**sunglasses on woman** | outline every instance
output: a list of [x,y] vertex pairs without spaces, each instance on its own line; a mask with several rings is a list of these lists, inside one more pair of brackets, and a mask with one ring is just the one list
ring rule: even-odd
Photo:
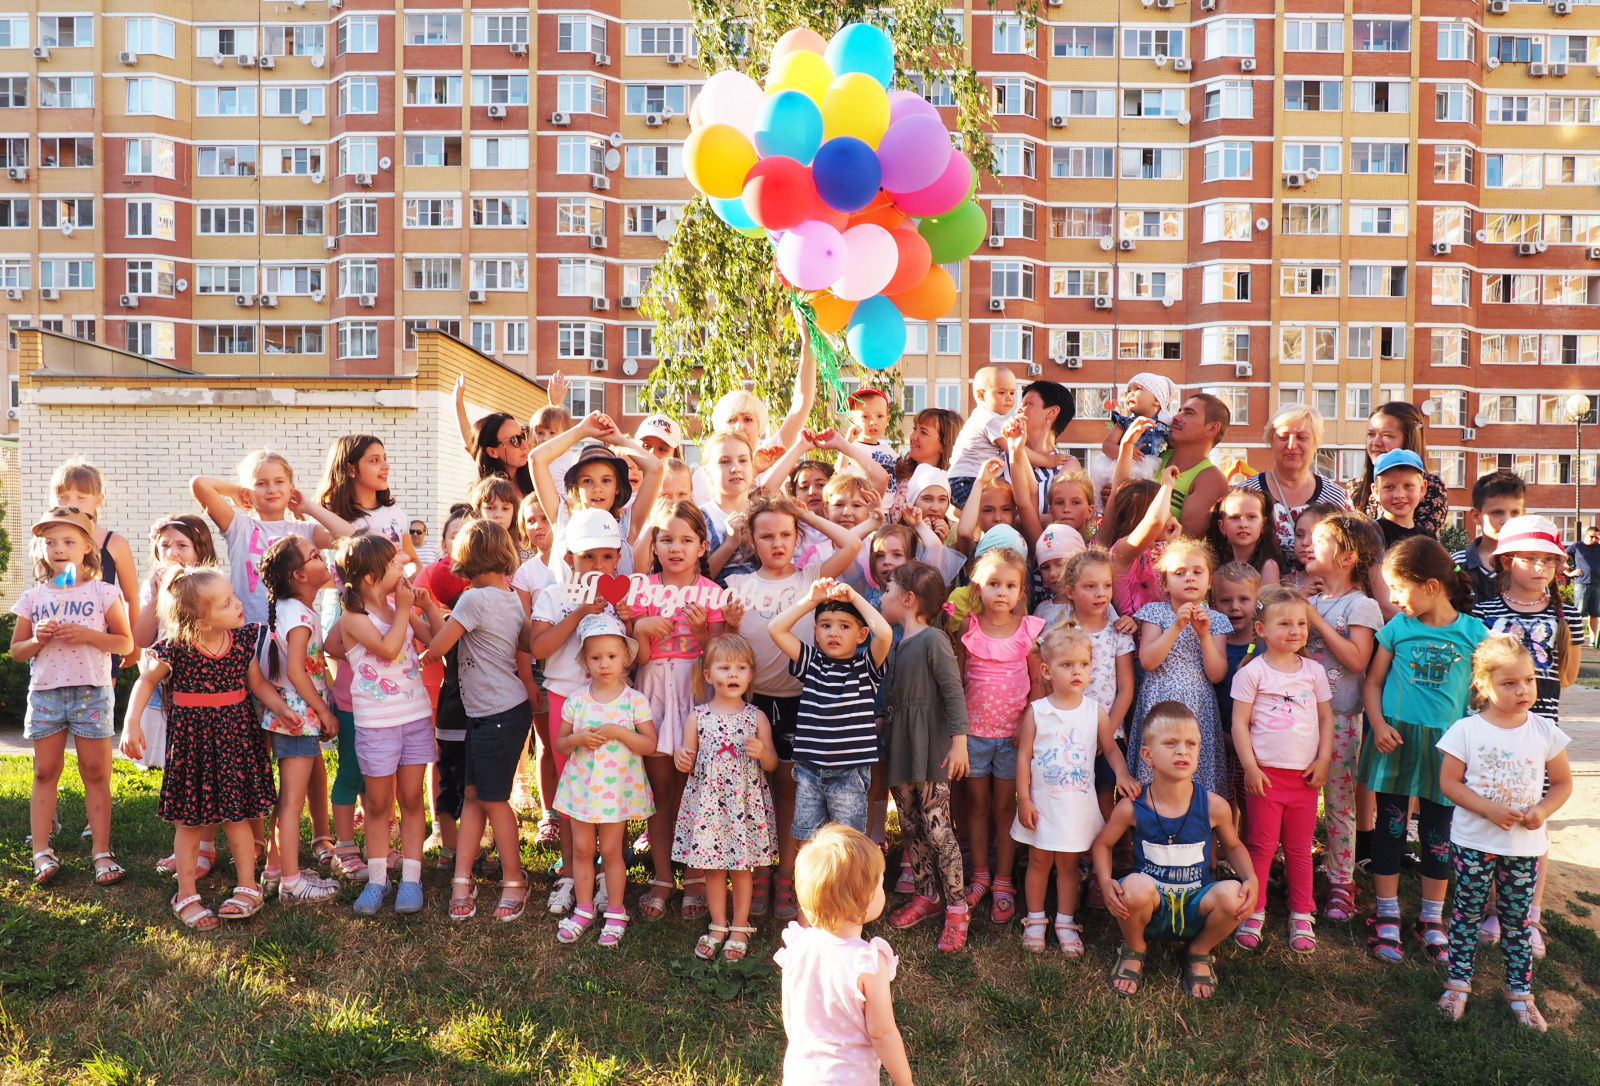
[[526,444],[529,434],[528,430],[525,428],[520,432],[513,435],[503,441],[502,444],[509,445],[514,448],[521,448]]

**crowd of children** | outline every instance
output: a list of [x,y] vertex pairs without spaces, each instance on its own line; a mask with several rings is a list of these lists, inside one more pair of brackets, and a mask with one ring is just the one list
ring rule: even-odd
[[[550,407],[526,430],[505,415],[466,425],[483,476],[444,526],[440,559],[419,564],[378,436],[338,438],[313,501],[284,457],[264,449],[240,463],[235,481],[198,475],[190,489],[225,543],[226,573],[204,520],[176,512],[151,527],[153,569],[141,585],[125,541],[96,525],[107,483],[90,463],[70,461],[53,478],[54,506],[33,525],[36,586],[19,599],[12,655],[33,667],[26,731],[37,752],[31,825],[36,883],[62,871],[49,841],[68,731],[84,778],[96,883],[125,877],[111,848],[112,677],[119,657],[140,656],[120,749],[163,773],[158,814],[175,825],[173,913],[191,929],[252,917],[272,892],[283,906],[326,901],[355,881],[357,915],[421,911],[431,809],[455,922],[476,916],[482,839],[499,843],[498,922],[517,921],[528,905],[514,801],[530,747],[543,814],[538,842],[562,848],[550,903],[561,943],[624,941],[629,850],[650,851],[652,880],[634,904],[653,921],[681,888],[683,915],[709,921],[693,952],[735,960],[749,953],[757,916],[810,920],[782,936],[790,1064],[815,1070],[869,1057],[909,1081],[887,997],[895,956],[860,930],[884,908],[881,853],[891,795],[902,835],[895,930],[941,916],[940,951],[960,951],[982,900],[998,926],[1022,912],[1021,945],[1083,955],[1081,909],[1107,909],[1123,933],[1110,986],[1125,997],[1142,989],[1148,939],[1187,943],[1182,988],[1197,999],[1217,991],[1213,949],[1227,937],[1247,953],[1268,942],[1266,889],[1281,851],[1289,949],[1315,952],[1317,810],[1325,823],[1323,919],[1357,916],[1356,868],[1372,873],[1369,946],[1381,961],[1400,962],[1409,943],[1450,969],[1442,1007],[1460,1017],[1480,939],[1505,945],[1508,999],[1520,1022],[1544,1028],[1528,986],[1538,932],[1544,824],[1570,793],[1558,695],[1576,677],[1580,626],[1554,585],[1565,564],[1555,524],[1523,512],[1521,480],[1506,471],[1480,479],[1472,494],[1483,535],[1453,559],[1416,515],[1427,486],[1422,457],[1403,447],[1377,455],[1369,478],[1376,517],[1321,499],[1292,519],[1293,547],[1280,546],[1270,490],[1235,486],[1213,502],[1207,539],[1192,535],[1194,480],[1161,452],[1168,421],[1212,416],[1209,401],[1172,416],[1174,386],[1155,374],[1135,377],[1104,452],[1150,465],[1109,492],[1029,438],[1057,434],[1059,389],[984,368],[966,424],[936,408],[908,420],[909,454],[887,452],[888,397],[869,387],[852,396],[849,432],[769,426],[764,404],[741,392],[723,398],[696,472],[680,460],[681,425],[653,416],[631,437],[601,413],[575,420]],[[228,837],[238,885],[214,913],[199,895],[220,828]],[[1406,860],[1420,861],[1422,912],[1405,930],[1396,886]],[[314,834],[309,858],[298,847],[308,805]],[[648,821],[645,839],[625,840],[631,820]]]

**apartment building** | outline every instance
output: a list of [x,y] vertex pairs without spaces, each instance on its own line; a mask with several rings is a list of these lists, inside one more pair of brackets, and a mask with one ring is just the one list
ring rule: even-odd
[[[1079,389],[1080,418],[1066,435],[1073,449],[1098,445],[1109,390],[1147,368],[1224,397],[1236,411],[1227,446],[1264,464],[1260,427],[1280,402],[1310,401],[1329,419],[1325,468],[1342,479],[1357,471],[1370,407],[1396,397],[1427,405],[1430,449],[1458,508],[1479,472],[1508,466],[1529,478],[1532,507],[1571,517],[1577,484],[1593,484],[1600,426],[1565,416],[1571,392],[1600,393],[1600,4],[1550,3],[1285,0],[1046,0],[1038,29],[970,0],[950,7],[974,66],[992,87],[998,176],[982,184],[992,237],[959,271],[960,300],[947,318],[913,326],[901,372],[906,407],[967,407],[969,372],[993,360]],[[415,328],[440,327],[518,369],[571,374],[575,410],[604,409],[633,425],[654,351],[636,304],[689,189],[679,162],[689,106],[703,78],[682,0],[630,0],[538,11],[508,5],[379,7],[368,0],[163,0],[159,5],[0,1],[0,287],[9,324],[38,323],[202,371],[251,374],[396,373],[414,367]],[[935,104],[951,104],[937,80],[920,87]]]

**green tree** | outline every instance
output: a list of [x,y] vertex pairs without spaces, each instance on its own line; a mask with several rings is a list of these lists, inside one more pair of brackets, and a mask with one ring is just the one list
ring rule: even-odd
[[[724,394],[750,382],[775,419],[787,412],[799,351],[799,333],[793,313],[794,294],[777,280],[768,239],[743,237],[721,222],[703,197],[697,195],[687,206],[662,259],[653,267],[649,289],[640,303],[641,314],[657,323],[654,342],[657,361],[645,391],[655,402],[687,419],[699,415],[708,430],[711,407]],[[827,37],[851,22],[870,22],[885,28],[896,46],[895,87],[920,90],[941,79],[955,102],[960,143],[979,172],[991,172],[994,151],[986,133],[993,129],[989,90],[966,59],[962,28],[947,17],[939,0],[900,0],[889,10],[861,0],[691,0],[701,67],[707,75],[732,67],[762,81],[772,46],[786,31],[805,26]],[[888,390],[895,423],[901,406],[894,372],[870,375],[841,357],[846,370]],[[1017,0],[1016,10],[1033,32],[1037,25],[1037,0]],[[830,417],[828,398],[820,387],[814,421],[824,426]]]

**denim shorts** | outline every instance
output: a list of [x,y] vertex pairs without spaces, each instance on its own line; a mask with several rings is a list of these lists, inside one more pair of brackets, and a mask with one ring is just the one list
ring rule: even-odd
[[969,777],[985,777],[992,776],[1006,780],[1015,780],[1017,751],[1012,738],[989,738],[968,735],[968,751],[970,766]]
[[951,506],[958,509],[964,506],[970,496],[976,481],[975,477],[951,477],[950,482],[950,492]]
[[1204,898],[1216,882],[1208,882],[1193,890],[1160,892],[1160,903],[1147,924],[1145,933],[1147,940],[1189,941],[1201,934],[1205,927],[1206,919],[1199,911]]
[[466,735],[463,785],[475,788],[477,798],[484,802],[504,802],[510,799],[516,770],[531,728],[532,710],[529,702],[525,701],[508,710],[485,717],[467,717],[470,725]]
[[355,731],[355,749],[359,766],[364,777],[385,777],[393,775],[401,765],[424,765],[433,763],[437,757],[437,745],[434,735],[434,723],[430,716],[399,726],[373,728],[356,726]]
[[309,757],[320,756],[322,739],[320,735],[312,734],[292,736],[276,732],[269,732],[273,758],[279,760],[295,757]]
[[47,738],[67,729],[76,739],[110,739],[116,732],[114,688],[110,686],[85,686],[61,687],[29,691],[24,724],[24,739],[31,741]]
[[797,791],[791,835],[798,840],[809,840],[827,823],[836,822],[864,833],[867,825],[868,797],[872,774],[872,765],[859,765],[832,767],[795,763],[792,768]]

